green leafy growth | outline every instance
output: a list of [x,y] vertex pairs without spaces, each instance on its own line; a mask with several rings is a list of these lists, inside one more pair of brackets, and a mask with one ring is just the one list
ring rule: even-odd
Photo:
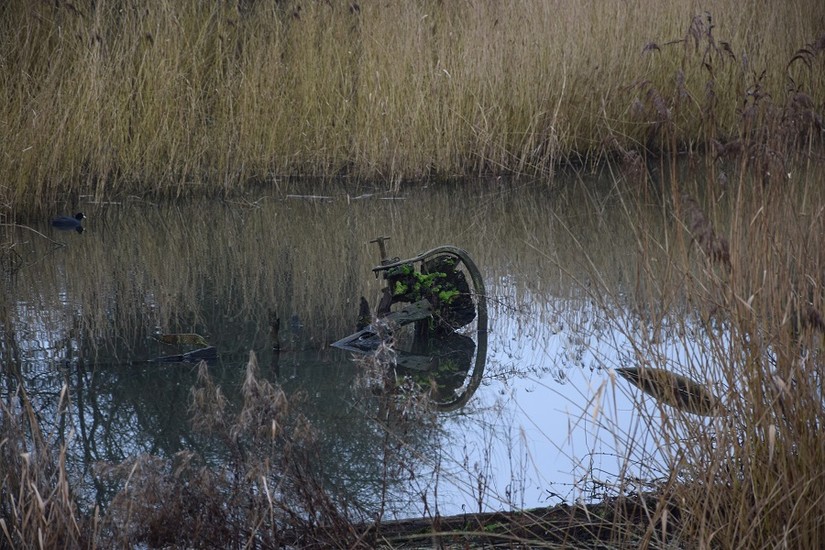
[[409,290],[409,287],[401,281],[396,281],[395,286],[393,290],[394,295],[399,296],[407,294]]
[[452,300],[460,294],[460,291],[456,290],[457,289],[448,290],[440,291],[438,294],[439,299],[444,303],[449,304],[453,301]]

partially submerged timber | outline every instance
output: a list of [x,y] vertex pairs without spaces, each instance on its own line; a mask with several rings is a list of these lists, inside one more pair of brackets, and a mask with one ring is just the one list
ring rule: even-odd
[[719,399],[708,389],[703,385],[691,379],[664,369],[648,367],[630,367],[614,369],[618,374],[661,402],[676,409],[703,416],[721,416],[725,410]]

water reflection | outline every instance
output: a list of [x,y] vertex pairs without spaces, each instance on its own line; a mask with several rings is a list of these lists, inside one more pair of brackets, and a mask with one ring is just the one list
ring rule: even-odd
[[[320,189],[324,201],[300,197],[289,187],[249,202],[187,201],[159,205],[138,201],[117,205],[87,204],[84,234],[52,233],[49,227],[38,227],[44,238],[20,228],[14,237],[21,262],[3,275],[2,312],[3,399],[9,400],[22,381],[50,437],[69,441],[74,472],[88,480],[89,501],[105,501],[112,488],[103,486],[90,473],[89,464],[148,453],[169,457],[186,448],[219,462],[220,454],[190,431],[188,407],[198,372],[193,364],[150,361],[189,352],[157,341],[156,334],[197,333],[218,351],[208,370],[232,404],[238,402],[249,350],[255,350],[263,377],[278,381],[289,395],[305,393],[304,413],[321,435],[323,469],[330,482],[366,511],[379,509],[396,516],[533,506],[582,496],[576,480],[598,471],[608,479],[627,473],[629,457],[639,477],[651,479],[650,456],[666,451],[652,449],[639,427],[637,399],[655,416],[655,407],[609,375],[608,368],[635,364],[639,353],[629,335],[638,321],[626,283],[635,274],[632,239],[621,211],[590,204],[592,187],[572,186],[561,192],[542,185],[480,185],[412,190],[400,196],[365,195],[343,187]],[[446,242],[470,251],[484,275],[490,312],[489,341],[457,333],[447,342],[449,357],[462,366],[437,384],[441,412],[416,409],[415,400],[387,403],[362,380],[363,366],[348,352],[329,348],[329,344],[356,329],[361,295],[378,304],[383,290],[370,269],[377,262],[372,238],[391,234],[390,253],[404,256]],[[594,258],[615,280],[609,284],[629,300],[625,306],[597,304],[587,290]],[[409,351],[432,362],[445,361],[445,348],[431,341]],[[55,421],[63,384],[69,388],[71,417],[64,424]],[[272,314],[280,318],[279,350],[273,350]],[[629,452],[617,439],[617,433],[639,442]],[[421,366],[408,356],[407,371],[414,376]],[[705,360],[698,353],[681,364],[697,366]]]

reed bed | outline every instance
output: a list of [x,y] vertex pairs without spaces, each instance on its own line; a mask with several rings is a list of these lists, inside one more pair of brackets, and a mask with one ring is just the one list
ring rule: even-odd
[[[705,541],[745,541],[750,547],[781,546],[815,548],[825,539],[822,523],[812,519],[825,513],[824,503],[815,495],[823,490],[823,479],[816,465],[825,459],[825,446],[820,436],[825,400],[822,376],[825,350],[825,326],[820,322],[825,302],[825,257],[818,237],[825,229],[821,174],[802,176],[791,173],[786,185],[740,186],[729,196],[731,257],[730,275],[716,267],[697,276],[695,294],[703,305],[716,354],[719,372],[729,393],[730,416],[714,438],[700,438],[697,457],[689,462],[692,481],[684,491],[692,521],[686,523],[692,534]],[[725,489],[722,498],[712,490],[719,486]]]
[[[640,409],[639,423],[656,427],[657,448],[665,451],[660,468],[668,474],[651,486],[659,500],[647,510],[647,531],[640,544],[650,546],[680,543],[692,547],[815,548],[823,543],[825,532],[819,519],[825,512],[825,504],[819,496],[825,488],[819,466],[825,458],[825,446],[820,435],[825,403],[823,380],[825,333],[822,311],[825,306],[825,259],[819,237],[825,229],[825,205],[820,168],[811,172],[791,172],[767,179],[740,179],[722,186],[712,177],[677,177],[670,185],[677,192],[664,201],[670,229],[663,234],[661,227],[638,215],[643,196],[628,192],[625,204],[637,236],[636,308],[603,308],[608,312],[623,312],[629,319],[613,318],[615,326],[642,326],[625,334],[633,343],[634,369],[618,369],[651,376],[642,388],[661,399],[654,411]],[[598,303],[627,303],[627,298],[602,285],[590,293]],[[715,399],[708,390],[721,397],[723,407],[698,411],[715,417],[703,421],[691,403]],[[692,382],[668,373],[675,369],[706,385],[690,390]],[[630,434],[619,437],[630,450],[636,445]],[[673,393],[681,393],[687,404],[673,404]],[[665,352],[664,338],[680,342]],[[661,374],[661,386],[652,381]]]
[[821,3],[795,0],[767,9],[759,0],[694,3],[636,0],[621,3],[583,2],[555,5],[538,0],[503,4],[477,1],[415,3],[260,1],[220,2],[32,2],[13,0],[0,6],[0,46],[5,53],[0,69],[0,196],[6,217],[19,219],[54,207],[54,201],[76,202],[79,193],[99,199],[128,195],[226,194],[250,182],[277,183],[282,177],[348,175],[396,187],[401,181],[492,173],[551,174],[560,163],[631,150],[689,148],[719,140],[721,146],[764,124],[765,109],[755,106],[747,129],[742,126],[743,108],[765,97],[782,109],[799,92],[805,113],[821,112],[825,91],[821,30],[825,9]]
[[[623,275],[634,291],[612,286],[574,235],[579,271],[567,270],[548,250],[525,275],[540,293],[549,264],[581,285],[580,291],[627,328],[637,368],[673,370],[658,337],[667,330],[686,335],[702,326],[703,363],[690,351],[697,341],[682,335],[685,352],[680,374],[710,385],[723,413],[707,422],[665,404],[639,415],[638,423],[657,424],[665,474],[628,513],[627,500],[618,501],[598,539],[633,547],[820,548],[825,540],[823,444],[825,318],[825,207],[821,162],[824,42],[820,3],[787,2],[768,15],[760,2],[714,4],[710,16],[700,7],[642,1],[612,6],[588,1],[553,10],[547,3],[296,3],[38,3],[11,2],[0,7],[1,45],[7,53],[0,67],[4,153],[0,158],[2,214],[8,221],[89,194],[97,199],[130,194],[171,196],[231,193],[250,181],[278,184],[283,175],[346,175],[398,185],[408,179],[494,173],[551,173],[561,160],[604,158],[615,172],[612,189],[632,230],[635,263]],[[66,469],[65,446],[54,434],[44,434],[21,385],[0,411],[0,544],[13,547],[209,544],[373,546],[382,541],[330,493],[311,466],[316,443],[311,425],[292,409],[278,386],[260,379],[254,354],[249,361],[240,412],[229,411],[221,390],[203,369],[190,396],[193,427],[223,448],[226,468],[214,468],[187,452],[166,461],[147,456],[103,471],[123,483],[107,512],[79,511]],[[215,241],[234,251],[234,234],[186,244],[146,242],[140,256],[149,259],[168,293],[157,298],[169,322],[202,292],[198,269],[168,265],[168,256],[207,258]],[[238,280],[231,265],[263,266],[287,287],[302,276],[332,295],[360,290],[354,276],[342,282],[299,261],[279,269],[251,240],[214,270],[220,280]],[[85,320],[102,328],[106,315],[145,332],[145,320],[101,306]],[[288,291],[254,279],[247,281],[264,300],[286,302]],[[602,190],[586,189],[592,203],[574,205],[603,222]],[[554,243],[532,240],[526,215],[522,247],[512,253],[540,252]],[[330,248],[336,264],[364,256],[364,249],[344,245]],[[241,317],[254,312],[254,301],[230,290]],[[255,217],[253,231],[276,243],[272,227]],[[130,283],[139,290],[158,286],[134,269]],[[199,528],[186,534],[167,530],[167,518]],[[687,379],[663,374],[642,384],[663,396],[654,384]],[[105,251],[90,248],[78,258],[95,267]],[[688,172],[677,171],[679,153],[701,150],[706,156],[687,155]],[[284,227],[286,241],[311,232],[302,227]],[[511,533],[510,543],[543,543],[529,535]],[[404,236],[397,248],[422,247],[415,236]],[[207,222],[193,222],[193,233],[210,236]],[[663,153],[657,167],[645,161],[649,152]],[[630,449],[636,444],[627,434],[615,434]],[[4,263],[18,247],[3,244]],[[15,366],[13,344],[1,348]],[[105,288],[86,291],[105,302]],[[631,481],[620,479],[619,492],[627,493]],[[66,414],[63,392],[57,416]]]

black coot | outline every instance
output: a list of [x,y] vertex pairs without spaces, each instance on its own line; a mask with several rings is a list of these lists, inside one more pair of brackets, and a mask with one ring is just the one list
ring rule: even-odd
[[64,216],[55,217],[51,222],[52,227],[61,230],[74,230],[80,233],[82,233],[84,229],[81,224],[81,221],[87,217],[82,212],[78,212],[74,217]]

